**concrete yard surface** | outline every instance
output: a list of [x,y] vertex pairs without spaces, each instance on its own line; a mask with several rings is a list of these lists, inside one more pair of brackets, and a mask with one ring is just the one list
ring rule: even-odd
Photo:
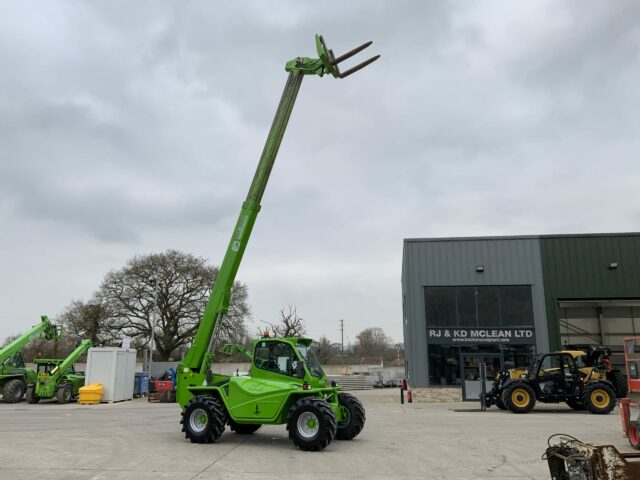
[[365,404],[367,419],[364,431],[353,441],[334,441],[323,452],[303,452],[295,448],[288,438],[285,426],[266,426],[250,436],[237,435],[227,430],[218,443],[206,445],[190,444],[179,430],[180,411],[178,405],[150,403],[143,399],[120,403],[89,406],[43,402],[39,404],[0,404],[0,428],[3,438],[0,454],[0,478],[13,480],[52,479],[78,480],[83,479],[172,479],[176,480],[199,479],[363,479],[550,479],[547,466],[541,459],[551,433],[567,433],[589,443],[612,444],[622,451],[632,451],[622,434],[618,410],[603,416],[574,411],[563,405],[538,405],[531,414],[517,415],[494,408],[483,414],[475,403],[410,404],[400,405],[398,389],[354,392]]

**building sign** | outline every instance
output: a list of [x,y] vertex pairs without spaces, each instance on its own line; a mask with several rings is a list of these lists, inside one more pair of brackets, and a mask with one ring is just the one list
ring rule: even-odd
[[427,330],[427,342],[430,344],[451,345],[458,344],[498,344],[498,343],[519,345],[528,344],[535,344],[535,336],[533,328],[458,328],[435,328],[429,327]]

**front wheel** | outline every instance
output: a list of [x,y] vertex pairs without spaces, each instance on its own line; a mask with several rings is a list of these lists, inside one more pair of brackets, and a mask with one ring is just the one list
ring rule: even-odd
[[302,450],[309,451],[317,451],[326,448],[331,442],[336,435],[337,427],[335,414],[327,402],[318,398],[305,397],[297,401],[289,410],[287,422],[287,428],[289,432],[289,436],[293,443]]
[[502,401],[507,408],[514,413],[527,413],[533,409],[535,405],[536,399],[534,390],[530,386],[525,383],[519,383],[512,386],[503,392]]
[[362,430],[364,426],[366,418],[364,408],[359,400],[355,397],[347,393],[339,393],[338,396],[339,403],[342,408],[345,418],[337,426],[336,439],[341,440],[350,440],[356,437]]
[[36,395],[34,386],[28,386],[26,392],[26,401],[30,404],[34,404],[39,402],[40,398]]
[[616,398],[613,389],[608,385],[604,383],[599,383],[586,387],[583,394],[583,402],[587,410],[595,414],[609,414],[614,408],[616,404]]
[[3,401],[6,403],[18,403],[22,401],[24,396],[25,390],[25,386],[22,380],[18,379],[14,379],[9,381],[4,385],[3,392]]
[[196,396],[190,400],[185,406],[182,412],[181,418],[182,430],[185,434],[185,437],[193,443],[211,443],[217,441],[224,431],[227,421],[226,412],[223,405],[216,398],[204,396]]
[[65,404],[70,402],[73,396],[73,390],[71,385],[63,385],[58,388],[56,396],[58,404]]

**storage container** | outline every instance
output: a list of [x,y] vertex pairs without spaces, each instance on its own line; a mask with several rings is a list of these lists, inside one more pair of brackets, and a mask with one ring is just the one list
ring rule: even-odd
[[125,349],[114,347],[89,348],[87,358],[86,377],[85,384],[98,383],[102,384],[104,388],[102,398],[102,402],[115,402],[133,399],[133,394],[135,377],[136,361],[136,351],[133,349]]

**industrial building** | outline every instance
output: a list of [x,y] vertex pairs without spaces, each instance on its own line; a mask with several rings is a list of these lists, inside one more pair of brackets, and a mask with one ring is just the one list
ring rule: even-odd
[[623,337],[640,334],[640,233],[622,233],[498,237],[404,239],[402,277],[403,325],[407,375],[413,387],[440,387],[461,388],[463,400],[477,400],[480,391],[479,364],[485,362],[489,376],[502,367],[527,366],[534,354],[555,350],[566,344],[604,344],[621,353]]

